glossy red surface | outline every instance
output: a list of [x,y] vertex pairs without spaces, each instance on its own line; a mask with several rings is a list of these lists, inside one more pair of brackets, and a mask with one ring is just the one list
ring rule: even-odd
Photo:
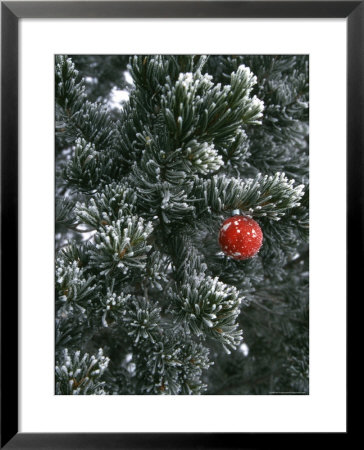
[[223,252],[227,255],[237,260],[242,260],[250,258],[257,254],[261,247],[263,240],[263,233],[258,223],[251,218],[239,215],[235,215],[225,220],[221,227],[219,235],[219,243]]

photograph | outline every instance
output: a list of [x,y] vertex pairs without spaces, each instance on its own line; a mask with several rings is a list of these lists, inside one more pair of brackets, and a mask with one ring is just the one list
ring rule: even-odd
[[350,332],[348,306],[362,277],[363,198],[364,2],[335,0],[251,1],[240,0],[40,1],[1,0],[1,277],[1,393],[0,448],[105,449],[224,449],[270,447],[274,441],[289,447],[349,438],[349,374]]
[[54,54],[55,248],[55,362],[54,395],[309,395],[309,54]]

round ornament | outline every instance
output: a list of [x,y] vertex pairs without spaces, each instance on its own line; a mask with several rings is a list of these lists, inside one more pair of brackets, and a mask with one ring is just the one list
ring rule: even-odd
[[224,221],[221,227],[219,235],[219,243],[222,250],[225,254],[237,260],[244,260],[252,257],[257,254],[261,247],[263,240],[263,233],[258,223],[251,218],[240,215],[234,215]]

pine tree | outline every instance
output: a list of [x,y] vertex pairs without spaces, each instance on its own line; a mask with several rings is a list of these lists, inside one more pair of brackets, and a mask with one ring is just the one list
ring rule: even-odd
[[[56,133],[56,394],[235,394],[308,393],[308,57],[303,55],[202,56],[198,55],[72,56],[59,55],[55,60]],[[242,260],[227,256],[219,246],[218,237],[222,222],[236,211],[257,221],[263,232],[263,246],[254,257]],[[108,100],[114,87],[129,90],[129,99],[113,109]]]

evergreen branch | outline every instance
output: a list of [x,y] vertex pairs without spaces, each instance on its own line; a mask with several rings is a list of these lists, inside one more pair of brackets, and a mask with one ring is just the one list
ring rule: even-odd
[[96,193],[87,203],[83,202],[84,203],[77,202],[74,213],[80,222],[89,225],[94,229],[98,229],[102,226],[110,225],[114,221],[124,219],[135,212],[135,205],[137,198],[135,191],[122,184],[113,183],[105,186],[100,193]]
[[277,173],[273,176],[266,176],[259,175],[254,179],[249,179],[246,181],[234,178],[229,178],[225,176],[214,176],[207,180],[197,180],[194,187],[191,192],[195,200],[196,209],[198,214],[202,214],[210,211],[216,213],[220,213],[234,209],[238,209],[247,215],[252,215],[256,217],[268,217],[269,219],[278,220],[289,210],[300,205],[300,201],[303,195],[303,185],[294,186],[294,180],[288,180],[284,173]]
[[127,303],[132,301],[131,299],[131,295],[129,294],[126,295],[122,293],[118,295],[110,289],[108,289],[107,295],[100,298],[100,306],[98,312],[101,316],[101,321],[104,327],[108,327],[112,324],[117,323],[121,318],[124,313],[125,315],[125,310]]
[[89,246],[90,266],[100,271],[100,275],[110,275],[116,272],[121,276],[126,276],[130,270],[140,270],[145,268],[146,262],[147,254],[151,247],[146,244],[146,240],[153,230],[152,226],[150,222],[145,223],[143,219],[136,216],[132,216],[111,222],[111,224],[103,227],[95,234],[94,238],[95,244]]
[[235,349],[241,340],[242,331],[237,330],[238,325],[236,319],[240,311],[240,304],[242,300],[236,288],[224,284],[218,281],[218,278],[214,278],[203,276],[196,276],[185,282],[169,293],[174,304],[174,308],[173,312],[176,320],[176,326],[181,323],[187,331],[191,332],[197,336],[207,335],[221,343],[227,352],[229,352],[228,347]]
[[74,152],[70,160],[68,161],[63,170],[63,178],[68,184],[68,185],[84,192],[94,192],[99,185],[101,177],[101,169],[99,165],[100,154],[91,143],[87,143],[84,139],[78,138],[75,142]]
[[[137,376],[139,380],[141,389],[148,394],[176,395],[177,394],[200,394],[204,392],[207,386],[201,380],[202,371],[208,369],[212,364],[208,359],[208,350],[200,344],[196,344],[183,334],[176,334],[166,333],[160,336],[159,341],[152,346],[144,347],[144,351],[138,352],[135,359],[137,370]],[[180,342],[184,342],[183,346]]]
[[79,262],[66,263],[68,262],[60,256],[57,260],[56,277],[56,290],[58,294],[56,300],[60,305],[65,304],[66,308],[70,303],[73,308],[79,309],[83,313],[86,307],[89,303],[97,294],[97,288],[94,282],[95,277],[86,277],[86,275],[83,268],[81,268]]
[[71,59],[61,55],[56,55],[56,62],[55,80],[56,86],[56,101],[58,105],[62,110],[64,114],[60,115],[60,110],[56,109],[59,115],[57,121],[63,123],[62,127],[67,133],[72,141],[77,138],[82,138],[87,142],[94,145],[97,150],[105,149],[112,146],[115,132],[115,126],[110,117],[105,107],[100,105],[91,103],[86,100],[85,89],[83,81],[77,82],[78,73]]
[[74,212],[74,202],[67,198],[56,198],[55,217],[55,221],[68,227],[74,227],[76,224],[76,218]]
[[143,298],[134,298],[133,301],[128,302],[125,306],[121,320],[129,336],[133,339],[134,345],[138,345],[140,340],[146,340],[153,345],[158,339],[161,333],[161,327],[162,329],[160,314],[160,309],[157,303],[152,303]]
[[[146,278],[148,285],[157,290],[162,291],[163,289],[163,285],[169,281],[169,274],[172,272],[170,258],[158,251],[154,251],[148,255],[148,259],[146,273]],[[147,291],[145,294],[147,297]]]
[[109,359],[103,355],[102,349],[99,349],[98,354],[90,356],[86,352],[82,357],[80,351],[73,352],[69,354],[67,347],[60,358],[56,363],[55,373],[56,375],[56,394],[61,395],[104,395],[108,392],[104,391],[105,382],[100,380],[109,363]]

